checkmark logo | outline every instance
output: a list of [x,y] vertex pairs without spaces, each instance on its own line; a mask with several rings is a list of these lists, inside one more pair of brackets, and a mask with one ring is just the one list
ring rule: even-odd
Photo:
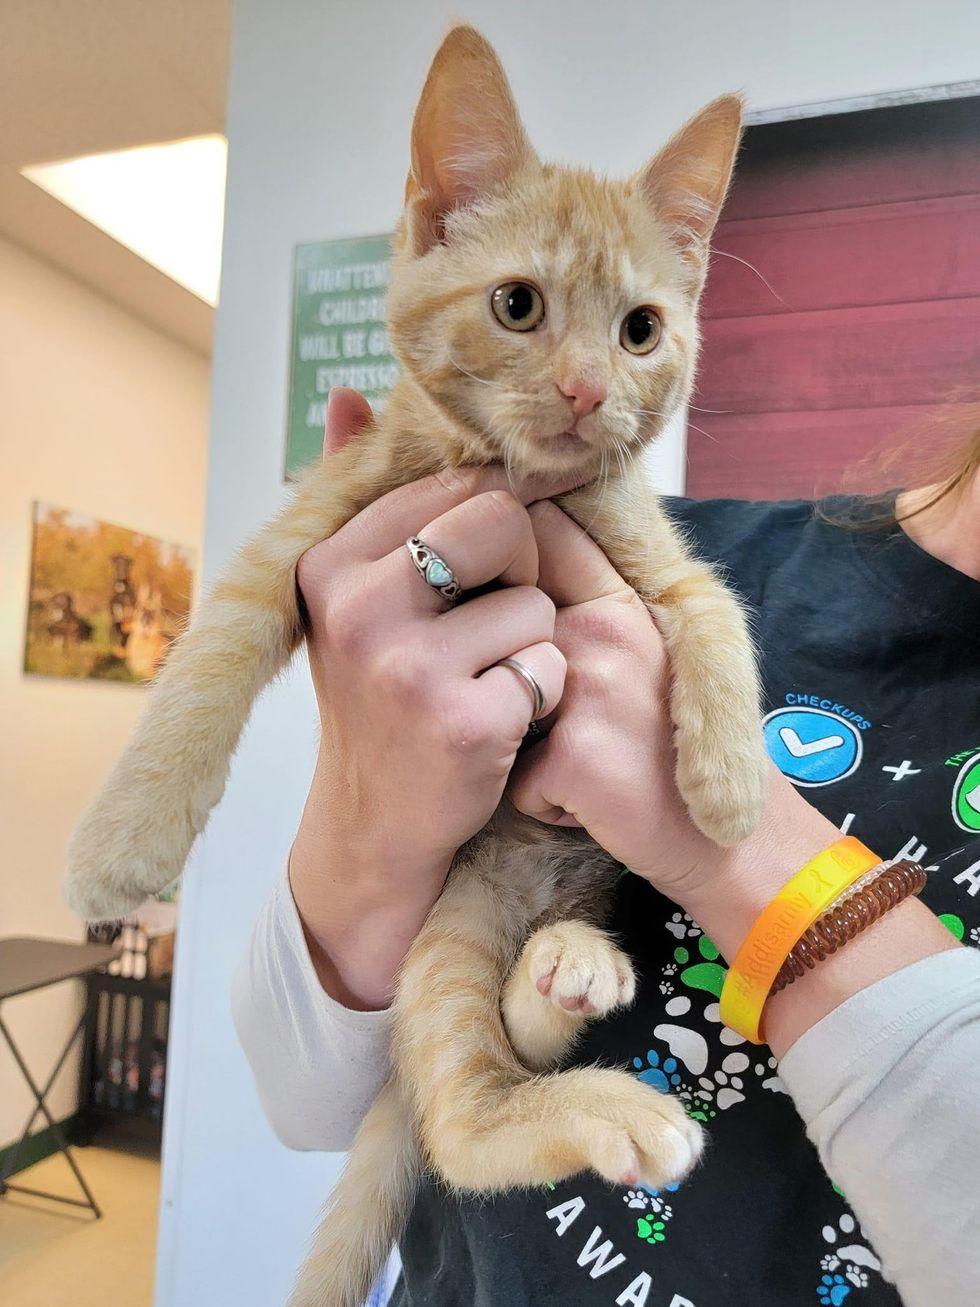
[[953,789],[952,810],[954,819],[961,828],[974,834],[980,833],[980,751],[967,759],[959,773]]
[[838,748],[846,743],[844,737],[840,735],[830,735],[808,742],[804,743],[795,729],[788,727],[784,727],[779,730],[779,736],[788,751],[794,758],[801,759],[833,749]]
[[850,775],[860,765],[863,749],[860,731],[854,724],[835,712],[806,705],[791,705],[771,711],[764,720],[763,727],[767,750],[781,772],[795,784],[804,787],[817,787],[834,783]]

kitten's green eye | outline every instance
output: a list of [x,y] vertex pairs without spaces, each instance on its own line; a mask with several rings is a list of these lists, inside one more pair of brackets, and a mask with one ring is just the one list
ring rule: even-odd
[[496,318],[506,329],[522,332],[531,331],[542,323],[546,314],[542,295],[533,285],[520,281],[512,281],[499,286],[491,295],[491,307]]
[[650,354],[659,344],[662,334],[662,321],[657,311],[649,306],[642,306],[631,311],[623,321],[620,332],[620,342],[627,351],[636,355]]

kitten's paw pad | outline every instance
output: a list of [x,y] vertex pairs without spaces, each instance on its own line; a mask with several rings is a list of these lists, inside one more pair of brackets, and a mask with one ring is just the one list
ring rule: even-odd
[[536,933],[528,943],[526,957],[529,978],[539,993],[565,1012],[590,1017],[601,1017],[617,1008],[630,1005],[635,997],[636,980],[630,959],[600,931],[582,923],[560,923]]
[[720,750],[682,732],[677,739],[678,756],[677,777],[678,788],[698,829],[716,844],[727,848],[739,844],[755,830],[761,820],[768,792],[769,764],[761,740],[739,747],[734,744]]
[[98,799],[82,818],[69,840],[63,889],[68,906],[89,921],[115,920],[126,916],[149,897],[167,888],[179,877],[203,816],[195,827],[190,803],[180,807],[152,801],[156,796],[145,796],[135,787],[128,792],[110,791]]
[[[595,1083],[586,1087],[588,1121],[586,1127],[588,1164],[608,1181],[622,1187],[644,1186],[650,1189],[659,1189],[682,1180],[695,1165],[703,1150],[704,1136],[700,1126],[689,1118],[679,1100],[614,1072],[595,1070],[586,1073]],[[613,1084],[607,1077],[615,1077],[619,1083]],[[605,1083],[599,1084],[597,1077],[602,1077]]]

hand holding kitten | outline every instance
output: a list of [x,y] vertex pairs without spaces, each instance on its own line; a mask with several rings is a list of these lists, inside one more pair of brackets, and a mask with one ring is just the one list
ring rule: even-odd
[[512,770],[508,793],[519,810],[550,824],[582,826],[609,853],[689,912],[726,952],[733,952],[755,917],[794,868],[832,841],[839,832],[773,768],[763,824],[733,850],[719,847],[696,829],[675,782],[674,727],[669,714],[670,667],[664,640],[642,601],[610,564],[595,542],[552,503],[537,503],[529,511],[538,548],[539,587],[556,603],[555,642],[567,661],[565,687],[547,738],[524,753]]
[[[394,973],[440,891],[455,851],[486,823],[500,799],[530,717],[529,690],[511,671],[493,665],[516,654],[540,683],[549,712],[562,693],[565,663],[553,643],[555,606],[537,586],[538,556],[530,517],[500,469],[445,474],[393,491],[301,558],[296,575],[308,615],[310,664],[323,728],[317,769],[291,859],[290,880],[322,982],[334,996],[354,1007],[383,1007],[389,1000]],[[403,543],[416,533],[448,559],[466,589],[499,579],[506,587],[446,612],[445,602],[419,582]],[[349,391],[334,391],[328,414],[325,455],[343,447],[371,414],[366,402]],[[568,488],[555,477],[547,484],[515,480],[513,489],[526,501]]]
[[592,539],[553,503],[538,503],[529,510],[538,549],[538,585],[556,604],[555,642],[567,661],[566,687],[547,738],[529,749],[518,761],[510,777],[509,796],[519,810],[550,824],[582,826],[610,854],[673,898],[704,864],[716,862],[723,852],[695,828],[676,787],[673,736],[668,700],[670,670],[664,641],[642,600],[615,570]]

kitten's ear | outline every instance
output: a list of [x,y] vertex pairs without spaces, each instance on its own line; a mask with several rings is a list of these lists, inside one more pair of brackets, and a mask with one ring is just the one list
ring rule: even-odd
[[742,101],[738,95],[728,93],[711,102],[683,126],[659,153],[637,173],[633,180],[649,200],[659,217],[670,226],[672,237],[686,259],[692,264],[700,282],[706,271],[710,238],[726,195],[741,135]]
[[419,255],[443,238],[443,222],[448,213],[485,195],[535,157],[526,137],[504,72],[490,44],[470,26],[458,26],[449,33],[436,55],[423,88],[412,130],[412,162],[406,186],[406,213],[410,244]]

